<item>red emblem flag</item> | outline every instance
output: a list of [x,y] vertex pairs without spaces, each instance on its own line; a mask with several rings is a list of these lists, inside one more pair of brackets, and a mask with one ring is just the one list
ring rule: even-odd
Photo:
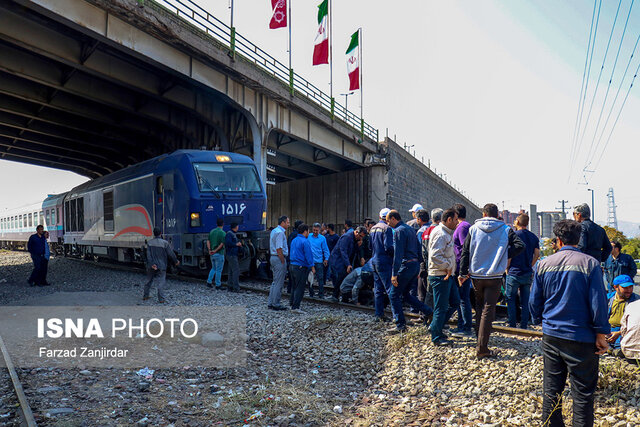
[[287,9],[286,0],[271,0],[273,13],[269,26],[270,29],[275,29],[285,27],[287,27]]

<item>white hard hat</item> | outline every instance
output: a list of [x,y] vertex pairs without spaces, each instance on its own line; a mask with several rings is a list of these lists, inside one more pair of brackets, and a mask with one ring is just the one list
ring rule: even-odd
[[414,206],[408,211],[411,212],[416,212],[420,210],[424,209],[422,205],[420,204],[414,204]]
[[381,209],[379,214],[380,218],[386,218],[386,217],[391,210],[390,209],[385,207],[386,208]]

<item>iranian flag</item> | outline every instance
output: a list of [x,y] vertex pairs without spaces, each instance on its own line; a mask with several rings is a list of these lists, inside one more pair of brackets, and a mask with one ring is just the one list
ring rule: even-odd
[[324,0],[318,7],[318,30],[315,39],[313,57],[313,65],[325,64],[329,64],[329,50],[328,27],[328,0]]
[[271,29],[275,29],[285,27],[287,27],[287,7],[286,0],[271,0],[272,8],[272,17],[268,27]]
[[360,88],[360,69],[359,46],[359,31],[356,31],[352,36],[349,46],[346,52],[347,58],[347,68],[349,79],[349,90],[351,91],[356,90]]

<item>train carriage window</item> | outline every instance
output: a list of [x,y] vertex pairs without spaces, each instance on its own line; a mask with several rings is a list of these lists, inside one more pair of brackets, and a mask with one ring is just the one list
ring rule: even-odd
[[70,231],[74,232],[77,231],[77,199],[74,199],[70,201]]
[[39,224],[45,226],[44,219],[44,214],[41,210],[39,213]]
[[56,210],[52,209],[51,212],[51,223],[54,227],[57,223],[56,222],[56,220],[58,216],[56,215],[56,211],[58,211],[58,208],[54,209]]
[[104,229],[105,232],[114,232],[114,208],[113,191],[103,192],[103,207]]
[[161,195],[164,189],[163,182],[163,177],[161,176],[156,178],[156,193]]
[[48,209],[46,210],[45,211],[45,222],[47,227],[51,225],[51,221],[50,212],[52,212]]
[[84,198],[78,198],[77,201],[77,231],[84,231]]
[[65,201],[64,206],[64,230],[66,231],[70,231],[70,223],[71,225],[70,216],[70,203],[69,201]]
[[27,220],[27,216],[26,214],[22,214],[21,217],[21,228],[27,228],[28,224]]
[[32,213],[28,213],[28,227],[31,228],[33,227],[33,215]]

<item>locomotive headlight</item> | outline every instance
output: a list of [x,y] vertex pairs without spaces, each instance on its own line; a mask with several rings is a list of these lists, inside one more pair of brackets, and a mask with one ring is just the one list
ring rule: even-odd
[[190,215],[190,221],[191,227],[199,227],[201,224],[200,218],[200,214],[198,213],[192,212]]
[[263,211],[262,216],[262,224],[265,225],[266,225],[267,212],[265,211]]
[[216,160],[219,162],[230,162],[231,160],[231,158],[229,156],[225,155],[216,155]]

